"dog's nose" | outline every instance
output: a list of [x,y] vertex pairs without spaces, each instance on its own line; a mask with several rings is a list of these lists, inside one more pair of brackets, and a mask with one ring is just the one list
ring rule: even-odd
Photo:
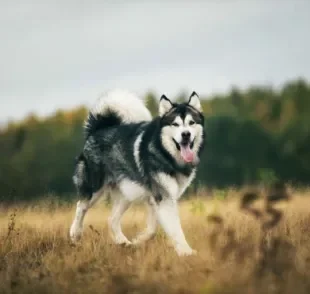
[[183,132],[182,133],[182,139],[186,140],[190,139],[191,133],[189,131],[185,131]]

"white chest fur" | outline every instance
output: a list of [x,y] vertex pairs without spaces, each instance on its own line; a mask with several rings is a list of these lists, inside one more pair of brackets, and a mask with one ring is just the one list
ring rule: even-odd
[[158,182],[167,192],[170,196],[176,200],[179,199],[190,184],[194,178],[196,173],[196,170],[192,170],[194,171],[188,176],[187,176],[181,174],[177,174],[174,178],[167,174],[163,173],[161,173],[157,174],[156,178]]
[[[196,171],[194,170],[189,176],[185,176],[181,174],[177,174],[176,177],[171,177],[170,175],[163,173],[159,173],[154,177],[158,183],[167,193],[171,197],[176,200],[179,199],[191,183],[195,176]],[[121,192],[127,200],[131,202],[143,200],[151,195],[152,193],[139,184],[126,179],[123,179],[119,184],[119,188]]]
[[178,198],[180,198],[191,183],[195,177],[196,173],[196,172],[195,168],[189,176],[185,176],[181,174],[177,175],[177,177],[176,177],[179,187],[179,194]]

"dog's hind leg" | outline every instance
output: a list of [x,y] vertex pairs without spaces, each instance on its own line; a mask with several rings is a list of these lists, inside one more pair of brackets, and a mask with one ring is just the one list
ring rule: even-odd
[[98,200],[103,194],[103,189],[101,189],[94,193],[93,194],[91,198],[87,200],[85,199],[78,201],[76,208],[75,216],[72,224],[70,228],[70,237],[72,242],[76,242],[77,241],[81,238],[83,230],[83,224],[85,216],[87,212]]
[[146,229],[142,232],[132,241],[134,245],[135,244],[139,244],[145,242],[150,239],[155,235],[157,227],[157,220],[155,212],[154,207],[148,203],[147,204],[148,215],[147,218],[147,225]]
[[129,201],[122,195],[120,191],[113,191],[111,199],[113,204],[112,205],[112,211],[108,221],[109,225],[110,233],[112,238],[116,244],[123,244],[127,245],[131,244],[131,243],[123,233],[121,227],[121,219],[123,215],[129,207],[130,205],[130,201]]

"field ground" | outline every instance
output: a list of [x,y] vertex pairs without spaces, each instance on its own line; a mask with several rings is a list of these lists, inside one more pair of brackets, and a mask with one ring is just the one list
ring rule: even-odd
[[[165,236],[160,230],[154,239],[137,248],[116,246],[112,244],[107,228],[107,217],[110,209],[101,202],[90,211],[86,218],[85,229],[82,243],[76,245],[70,244],[67,233],[73,216],[75,205],[58,205],[49,201],[33,206],[18,206],[0,209],[0,293],[229,293],[310,293],[310,207],[307,192],[295,193],[288,203],[276,203],[277,208],[283,212],[283,216],[277,225],[269,229],[262,229],[262,223],[268,215],[264,212],[264,218],[256,218],[248,212],[240,209],[238,197],[230,195],[226,200],[214,199],[205,201],[195,197],[180,204],[180,212],[184,231],[190,245],[198,251],[198,255],[180,258],[174,252]],[[133,206],[126,214],[123,220],[124,233],[130,238],[144,228],[145,208],[138,206]],[[262,201],[258,201],[257,207],[263,209]]]

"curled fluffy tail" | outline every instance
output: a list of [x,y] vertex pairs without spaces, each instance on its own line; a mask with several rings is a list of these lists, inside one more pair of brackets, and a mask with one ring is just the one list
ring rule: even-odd
[[85,123],[85,132],[86,138],[93,134],[98,130],[122,124],[131,123],[137,123],[143,121],[150,121],[152,117],[149,111],[146,107],[141,99],[135,95],[129,92],[121,90],[115,90],[109,92],[100,98],[94,106],[90,111]]

